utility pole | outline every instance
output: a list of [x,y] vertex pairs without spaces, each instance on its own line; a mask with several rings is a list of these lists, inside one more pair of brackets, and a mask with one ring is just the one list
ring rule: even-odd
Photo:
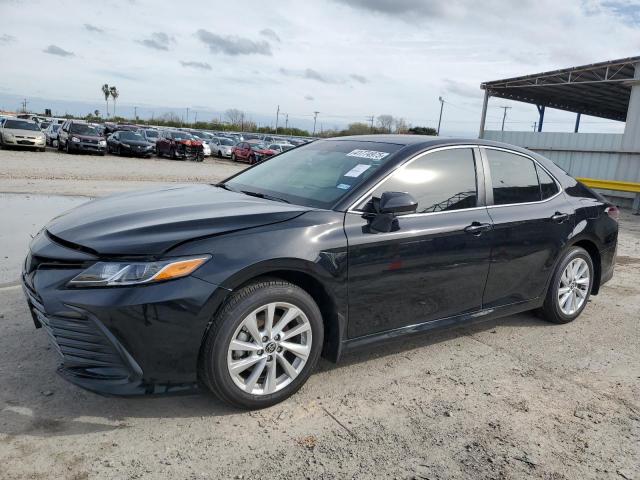
[[317,111],[314,111],[314,123],[313,132],[312,136],[315,136],[316,127],[317,115],[321,112]]
[[28,102],[27,102],[26,98],[21,102],[22,106],[22,111],[23,113],[27,113],[27,106]]
[[440,95],[439,100],[441,105],[438,125],[437,132],[438,137],[440,135],[441,119],[442,121],[443,107],[445,102],[444,100]]
[[373,129],[374,117],[375,119],[374,115],[370,115],[372,116],[365,117],[370,124],[370,129],[372,133],[373,131]]
[[279,104],[277,107],[276,119],[275,128],[275,133],[277,136],[278,130],[278,124],[280,111]]
[[189,107],[187,107],[186,110],[186,125],[190,124],[189,123]]
[[195,113],[194,120],[194,124],[198,123],[197,122],[197,110]]
[[507,115],[507,110],[512,108],[513,107],[505,106],[500,106],[502,107],[498,107],[503,109],[503,115],[501,131],[504,131],[505,120]]
[[288,131],[288,113],[286,113],[285,116],[285,132]]
[[535,132],[537,128],[537,122],[533,122],[533,131]]
[[137,106],[134,106],[134,118],[136,121],[138,117],[137,116]]

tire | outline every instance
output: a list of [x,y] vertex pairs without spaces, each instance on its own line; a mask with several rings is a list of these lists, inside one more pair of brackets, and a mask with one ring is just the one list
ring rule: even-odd
[[217,153],[217,157],[221,159],[222,157],[222,152],[219,150]]
[[44,152],[46,151],[46,147],[43,147],[39,149],[40,152]]
[[177,158],[175,154],[175,149],[171,148],[170,151],[170,155],[169,155],[172,160],[176,160]]
[[67,141],[65,145],[65,149],[67,154],[71,154],[72,153],[69,146],[69,141]]
[[[200,381],[223,401],[234,407],[248,409],[264,408],[283,401],[302,387],[316,366],[321,352],[323,341],[323,323],[320,310],[310,295],[302,289],[286,281],[266,279],[244,287],[233,293],[216,316],[207,333],[201,350],[199,374]],[[274,309],[274,327],[279,327],[279,323],[289,310],[294,316],[286,323],[284,333],[305,328],[303,333],[296,334],[286,341],[279,341],[277,332],[266,342],[254,340],[249,329],[242,330],[244,322],[258,310],[256,328],[260,329],[265,327],[264,321],[268,305],[278,304]],[[233,377],[228,362],[236,362],[252,358],[251,364]],[[257,351],[230,350],[231,340],[238,340],[254,348],[262,348]],[[287,349],[286,344],[293,348],[294,344],[308,352],[306,360]],[[246,385],[251,379],[252,374],[257,375],[254,385]],[[288,373],[284,368],[285,362],[290,368]],[[258,338],[265,331],[256,331]],[[269,386],[268,378],[276,379]]]
[[[568,323],[576,319],[582,312],[587,305],[593,284],[594,276],[593,262],[587,251],[580,247],[571,247],[559,263],[553,275],[542,308],[538,311],[544,319],[553,323],[562,324]],[[584,272],[588,277],[578,275],[574,276],[570,275],[572,268],[568,268],[570,264],[580,272]],[[569,289],[561,293],[560,289]],[[560,297],[562,294],[562,302]]]
[[237,162],[237,158],[234,152],[233,154],[232,152],[231,159],[233,162]]
[[255,156],[251,155],[248,160],[250,165],[254,165],[256,162]]

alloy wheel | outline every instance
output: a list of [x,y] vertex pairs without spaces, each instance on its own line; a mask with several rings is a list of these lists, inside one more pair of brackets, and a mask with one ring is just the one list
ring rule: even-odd
[[245,392],[254,395],[269,395],[284,388],[296,379],[305,367],[312,348],[312,332],[309,320],[303,311],[291,303],[281,302],[274,302],[259,307],[246,316],[238,326],[233,334],[228,348],[227,359],[228,371],[235,385]]
[[585,302],[589,292],[590,284],[590,271],[589,266],[583,258],[578,257],[569,262],[565,268],[560,278],[560,282],[557,294],[558,304],[561,310],[564,315],[571,316],[580,310]]

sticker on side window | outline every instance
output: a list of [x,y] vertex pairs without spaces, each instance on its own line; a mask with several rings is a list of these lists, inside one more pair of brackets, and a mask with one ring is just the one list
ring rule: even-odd
[[372,151],[370,150],[356,149],[347,154],[346,156],[362,158],[370,159],[375,160],[380,160],[384,158],[390,154],[386,152]]
[[371,167],[371,165],[363,164],[358,164],[346,173],[343,175],[346,177],[358,177],[367,170]]

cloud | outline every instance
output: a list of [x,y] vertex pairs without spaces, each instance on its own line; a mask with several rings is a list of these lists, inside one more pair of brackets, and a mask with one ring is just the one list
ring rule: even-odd
[[282,41],[275,31],[270,28],[266,28],[262,30],[261,29],[260,34],[268,38],[273,41],[280,42]]
[[180,63],[183,67],[188,68],[193,68],[203,70],[211,70],[212,68],[210,64],[204,62],[190,61],[180,61]]
[[84,26],[87,31],[95,33],[104,33],[104,29],[98,27],[91,24],[85,23]]
[[409,19],[416,16],[423,16],[441,17],[445,15],[447,11],[447,2],[418,0],[333,0],[356,9],[366,10],[371,12],[403,17]]
[[446,78],[444,80],[445,88],[445,92],[462,97],[477,99],[481,97],[483,93],[480,89],[479,85],[472,85],[467,83],[463,83],[455,80]]
[[6,34],[2,34],[4,35],[0,35],[0,44],[8,44],[12,43],[16,41],[16,39],[14,36]]
[[71,57],[75,55],[74,53],[63,49],[55,45],[49,45],[45,50],[44,48],[43,52],[46,53],[63,57]]
[[310,95],[305,95],[304,99],[309,101],[313,101],[314,99],[314,97]]
[[169,50],[169,46],[171,42],[175,42],[175,39],[163,32],[154,32],[149,39],[138,40],[137,42],[146,47],[158,50],[167,51]]
[[368,79],[364,76],[356,74],[352,74],[351,73],[350,78],[362,84],[368,83]]
[[337,84],[344,83],[344,81],[338,80],[324,75],[317,71],[313,69],[309,68],[302,70],[293,70],[282,68],[279,69],[281,74],[289,77],[293,77],[316,81],[327,84]]
[[263,55],[272,56],[271,45],[266,41],[256,41],[246,38],[234,36],[221,36],[200,28],[196,33],[196,37],[209,47],[210,53],[221,53],[232,56],[245,55]]

